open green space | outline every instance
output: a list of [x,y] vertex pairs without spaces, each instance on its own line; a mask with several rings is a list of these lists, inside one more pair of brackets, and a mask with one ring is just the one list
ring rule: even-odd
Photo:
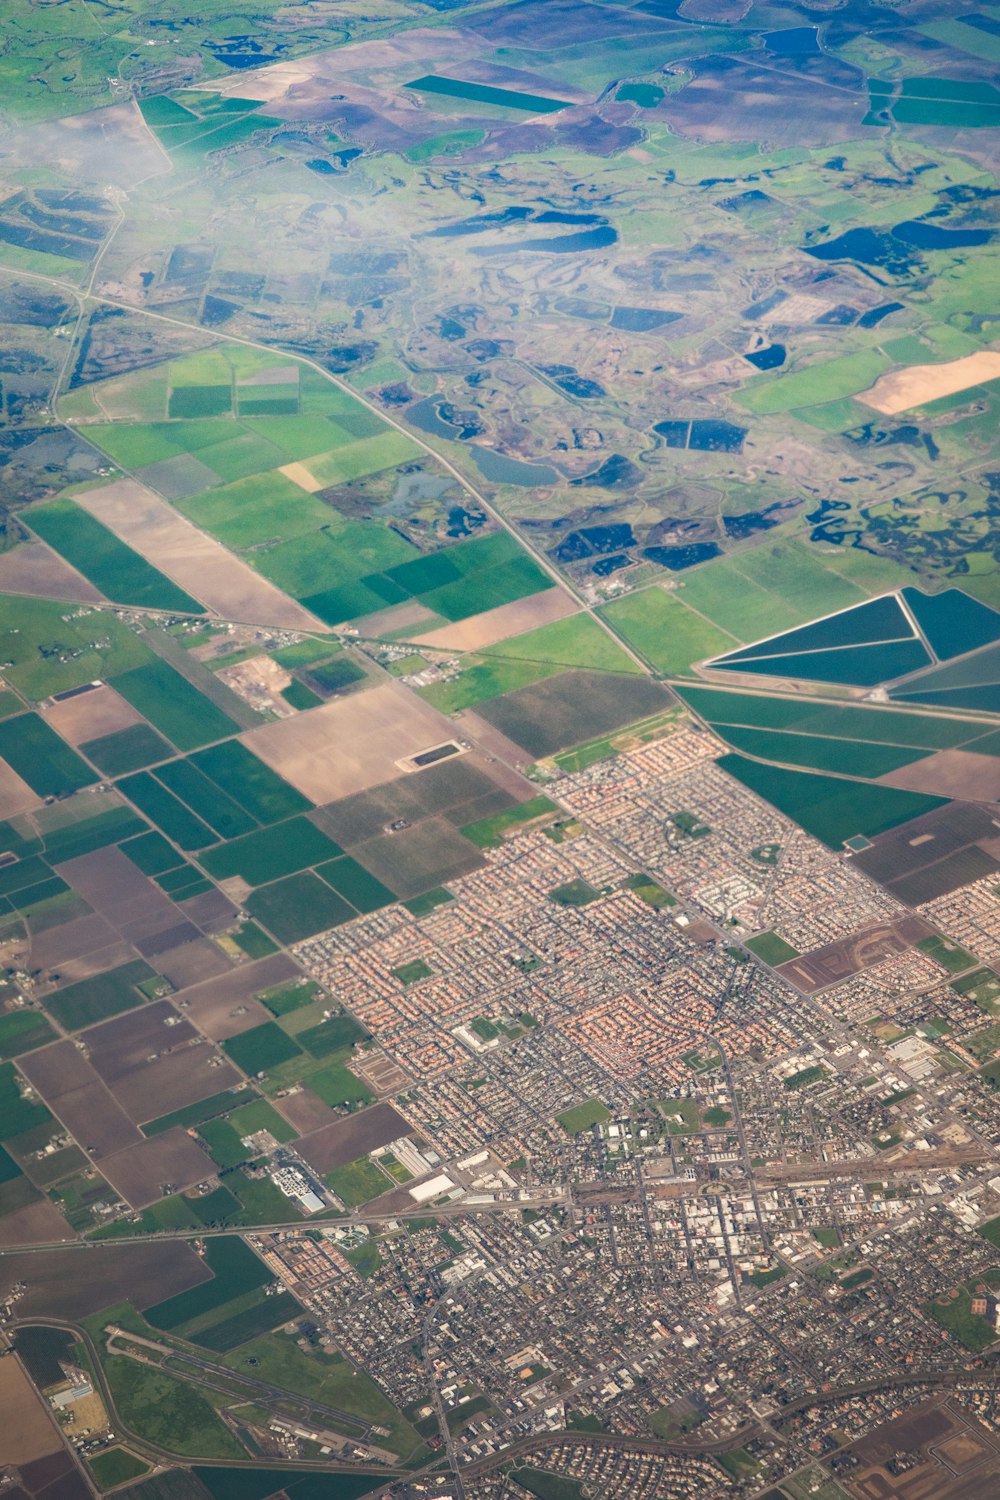
[[940,934],[936,934],[917,943],[918,949],[953,974],[958,974],[975,967],[978,961],[975,956],[960,944]]
[[152,1326],[167,1332],[178,1332],[222,1308],[227,1303],[264,1286],[273,1279],[271,1272],[238,1236],[207,1238],[204,1260],[205,1265],[212,1273],[212,1279],[143,1310],[143,1316]]
[[311,804],[306,798],[237,740],[229,740],[196,752],[189,757],[192,764],[245,808],[256,821],[264,825],[283,820],[309,808]]
[[142,608],[183,613],[202,614],[205,607],[160,572],[87,512],[66,498],[30,510],[26,519],[35,533],[95,585],[102,594],[116,602]]
[[391,1181],[366,1155],[334,1169],[326,1174],[324,1180],[334,1193],[350,1209],[370,1201],[388,1191],[393,1185]]
[[311,871],[302,871],[256,888],[245,902],[246,909],[282,943],[293,943],[351,920],[356,914],[355,910],[322,879]]
[[617,632],[658,671],[666,675],[689,675],[693,663],[722,653],[733,646],[733,637],[685,606],[680,598],[658,587],[649,587],[601,607],[601,613]]
[[116,676],[112,684],[152,725],[181,750],[191,750],[236,733],[239,726],[165,661],[155,659],[142,666]]
[[224,880],[237,876],[251,886],[260,886],[313,865],[336,858],[342,852],[339,846],[304,816],[298,816],[232,840],[204,855],[202,862],[215,879]]
[[[869,595],[912,580],[912,572],[883,558],[871,572],[858,569],[856,560],[797,541],[766,542],[691,570],[683,579],[678,598],[739,641],[753,642],[863,601]],[[707,654],[716,655],[725,650],[727,644]]]
[[677,688],[679,696],[710,724],[724,729],[728,726],[796,732],[797,736],[816,735],[824,738],[936,750],[968,745],[983,733],[984,721],[958,720],[869,705],[826,704],[811,698],[772,696],[685,684]]
[[405,987],[432,976],[433,970],[423,959],[417,958],[406,962],[391,971],[394,977]]
[[747,940],[745,946],[766,964],[773,967],[786,962],[799,956],[798,951],[773,931],[769,931]]
[[371,1102],[373,1095],[365,1083],[340,1062],[332,1062],[309,1075],[308,1086],[323,1102],[331,1107],[348,1106],[352,1108]]
[[221,838],[229,839],[254,831],[257,825],[254,819],[218,785],[211,781],[187,760],[175,760],[157,767],[154,773],[156,779],[200,818]]
[[927,751],[839,738],[827,738],[814,734],[802,735],[788,732],[730,726],[716,726],[718,732],[735,750],[758,759],[820,771],[832,771],[847,776],[873,780],[922,758]]
[[42,1014],[36,1010],[23,1009],[0,1015],[0,1059],[8,1059],[22,1054],[55,1039],[55,1034]]
[[216,833],[149,773],[143,771],[121,779],[118,785],[122,793],[171,840],[183,851],[199,850],[217,842]]
[[88,1459],[88,1464],[92,1474],[101,1489],[110,1489],[128,1482],[149,1471],[149,1465],[137,1456],[121,1447],[114,1447],[98,1453]]
[[341,896],[351,904],[358,913],[370,913],[394,902],[396,898],[392,892],[351,857],[344,856],[318,866],[316,873]]
[[514,1471],[514,1476],[519,1486],[539,1500],[585,1500],[586,1493],[579,1482],[567,1476],[559,1475],[537,1467],[518,1465]]
[[63,797],[94,783],[98,777],[38,714],[26,713],[0,721],[0,756],[23,781],[40,797]]
[[593,1098],[582,1101],[556,1116],[558,1122],[569,1135],[576,1135],[610,1119],[610,1112],[600,1100]]
[[341,1052],[369,1039],[369,1033],[354,1017],[346,1013],[332,1015],[318,1024],[296,1032],[296,1039],[313,1057],[322,1058]]
[[71,1031],[78,1030],[145,1003],[148,997],[138,987],[158,978],[155,970],[142,960],[135,960],[119,967],[60,989],[45,999],[45,1007],[64,1029]]
[[105,1354],[101,1362],[117,1409],[126,1428],[141,1439],[180,1456],[204,1458],[244,1458],[245,1452],[217,1415],[208,1401],[193,1385],[162,1370],[125,1357]]
[[175,1127],[188,1129],[199,1125],[205,1121],[225,1114],[242,1102],[252,1102],[255,1096],[248,1086],[242,1085],[235,1090],[227,1090],[165,1114],[142,1125],[143,1134],[150,1136]]
[[543,96],[493,87],[474,82],[467,82],[438,75],[426,75],[404,86],[416,91],[476,102],[507,109],[537,114],[553,113],[571,107],[569,103]]
[[640,670],[635,662],[590,615],[581,613],[564,618],[483,649],[482,656],[571,667],[579,667],[594,671],[635,672]]
[[13,1062],[0,1062],[0,1141],[7,1141],[49,1121],[53,1118],[49,1110],[35,1097],[25,1098],[20,1089],[18,1075]]
[[268,1021],[223,1041],[223,1048],[234,1062],[245,1072],[252,1075],[271,1069],[302,1053],[301,1049],[275,1021]]
[[500,846],[507,834],[526,824],[558,811],[557,805],[543,793],[515,807],[462,828],[462,835],[479,848],[486,849]]
[[971,1302],[981,1281],[995,1295],[1000,1272],[993,1271],[980,1278],[975,1278],[925,1303],[923,1311],[967,1349],[974,1353],[979,1353],[988,1348],[997,1341],[997,1333],[986,1318],[972,1312]]
[[270,1381],[276,1386],[389,1429],[388,1445],[405,1457],[419,1442],[414,1432],[367,1374],[338,1354],[300,1348],[293,1337],[278,1332],[258,1337],[225,1360],[235,1370],[246,1370],[256,1378]]
[[145,723],[130,727],[82,744],[80,750],[105,776],[114,778],[140,770],[159,761],[170,759],[173,754],[173,747]]
[[747,410],[758,415],[782,413],[817,405],[851,396],[870,387],[891,364],[889,358],[873,348],[818,362],[796,371],[775,377],[763,376],[751,382],[735,395],[736,402]]

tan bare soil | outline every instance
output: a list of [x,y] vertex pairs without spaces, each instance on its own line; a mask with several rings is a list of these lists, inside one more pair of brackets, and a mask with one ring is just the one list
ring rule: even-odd
[[487,611],[460,622],[452,623],[423,635],[414,637],[415,643],[446,650],[475,651],[563,618],[576,612],[580,606],[563,588],[555,587]]
[[398,762],[448,738],[452,728],[448,720],[396,681],[337,699],[291,719],[263,725],[240,736],[248,748],[313,801],[320,805],[399,777]]
[[93,585],[42,542],[30,542],[0,554],[0,591],[36,597],[63,599],[72,602],[91,603],[102,602],[103,596]]
[[3,1463],[13,1465],[24,1464],[58,1450],[62,1445],[45,1406],[35,1391],[29,1379],[19,1364],[12,1358],[0,1359],[0,1407],[4,1414]]
[[173,1190],[182,1190],[213,1174],[214,1168],[208,1156],[182,1128],[174,1127],[115,1154],[101,1163],[101,1171],[119,1193],[135,1208],[145,1207],[161,1197],[161,1184],[170,1182]]
[[6,820],[21,813],[37,808],[41,805],[41,800],[21,778],[4,762],[0,760],[0,820]]
[[403,630],[415,630],[429,622],[439,618],[424,606],[414,600],[377,611],[353,622],[360,637],[372,637]]
[[325,486],[313,475],[304,462],[298,461],[282,466],[278,471],[306,492],[315,494]]
[[142,722],[141,715],[109,685],[104,684],[87,692],[52,704],[42,710],[43,716],[60,735],[75,746],[109,735]]
[[981,351],[957,360],[936,364],[917,365],[881,376],[868,391],[860,394],[857,399],[883,414],[892,415],[980,384],[1000,378],[1000,351]]
[[259,575],[220,544],[182,517],[165,501],[137,481],[125,479],[78,496],[78,503],[152,564],[222,618],[293,630],[324,631],[328,629],[302,606]]
[[270,712],[278,718],[291,718],[297,712],[282,696],[282,692],[293,680],[290,672],[268,656],[262,655],[220,670],[214,675],[257,712]]
[[951,749],[936,753],[884,776],[879,781],[883,785],[969,801],[995,802],[1000,799],[1000,758],[963,750]]

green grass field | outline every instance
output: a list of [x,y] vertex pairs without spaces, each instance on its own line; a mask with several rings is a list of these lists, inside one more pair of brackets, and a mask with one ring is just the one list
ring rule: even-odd
[[610,1112],[602,1102],[591,1097],[557,1115],[558,1122],[569,1135],[576,1135],[610,1119]]
[[776,933],[772,931],[747,940],[746,947],[765,963],[773,967],[797,957],[799,952]]
[[717,731],[737,751],[756,758],[821,771],[835,771],[847,776],[875,779],[922,758],[927,753],[923,750],[862,742],[841,738],[827,738],[813,734],[805,735],[766,729],[719,726]]
[[837,358],[821,361],[800,370],[776,377],[764,376],[751,382],[734,396],[737,404],[758,415],[781,413],[818,405],[852,396],[868,388],[892,363],[887,357],[876,350],[864,350]]
[[355,917],[356,911],[322,879],[310,871],[302,871],[259,887],[245,900],[246,909],[257,919],[282,943],[292,943],[339,925]]
[[166,662],[157,658],[114,678],[113,685],[153,726],[182,750],[191,750],[236,733],[239,726]]
[[31,510],[25,517],[34,532],[89,580],[108,598],[116,602],[149,609],[194,614],[204,613],[204,607],[160,572],[98,521],[70,500],[57,500]]
[[339,846],[304,816],[297,816],[267,828],[258,830],[234,839],[205,855],[203,862],[207,870],[215,879],[222,880],[238,876],[252,886],[259,886],[308,867],[337,857],[342,852]]
[[99,778],[44,720],[32,712],[0,720],[0,756],[39,797],[63,797],[94,783]]
[[869,837],[944,805],[944,799],[805,772],[766,765],[733,754],[720,757],[718,765],[831,848],[840,848],[845,840],[859,833]]
[[102,1363],[116,1406],[127,1429],[140,1438],[177,1455],[201,1458],[245,1458],[245,1452],[216,1414],[206,1398],[189,1383],[159,1370],[125,1357],[104,1355]]
[[373,1199],[388,1191],[393,1183],[366,1155],[330,1171],[325,1177],[326,1183],[348,1208],[356,1207]]
[[567,667],[579,667],[594,671],[637,672],[639,667],[604,630],[588,614],[575,614],[483,649],[482,655],[512,661],[536,662]]
[[390,1429],[389,1445],[404,1457],[418,1445],[417,1435],[368,1376],[341,1356],[319,1352],[304,1352],[288,1334],[272,1333],[255,1339],[237,1352],[227,1356],[225,1362],[236,1370],[246,1370],[248,1361],[255,1361],[251,1371],[256,1378],[272,1382],[276,1386]]
[[602,607],[601,614],[655,670],[666,675],[689,675],[693,662],[723,653],[734,646],[733,638],[685,606],[679,597],[657,587],[650,587]]

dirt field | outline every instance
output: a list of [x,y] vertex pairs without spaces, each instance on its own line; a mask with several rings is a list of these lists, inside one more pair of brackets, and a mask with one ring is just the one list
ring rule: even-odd
[[318,1130],[331,1121],[332,1110],[311,1090],[304,1086],[300,1092],[275,1102],[275,1106],[300,1134],[307,1134]]
[[879,778],[881,784],[965,801],[994,802],[1000,799],[1000,758],[957,749],[951,749],[932,754],[924,759]]
[[161,571],[224,619],[290,629],[325,632],[327,628],[297,603],[176,512],[168,503],[134,480],[124,480],[77,496],[78,503]]
[[482,866],[485,861],[479,850],[461,835],[447,818],[438,816],[425,819],[417,825],[355,846],[351,850],[352,856],[402,900],[465,875]]
[[[380,787],[339,800],[317,814],[316,820],[329,835],[342,845],[349,846],[381,835],[385,827],[403,817],[413,825],[421,820],[497,794],[504,798],[504,806],[510,806],[517,798],[497,786],[494,776],[495,767],[476,751],[430,768],[418,775],[406,774]],[[525,782],[527,796],[534,795],[534,788]],[[471,822],[474,818],[462,816],[461,823]]]
[[228,972],[233,965],[208,938],[198,938],[157,954],[156,967],[177,990]]
[[221,932],[230,926],[237,916],[236,908],[219,890],[212,890],[178,904],[188,917],[203,931],[207,933]]
[[391,606],[354,621],[360,637],[373,637],[404,630],[416,631],[437,618],[431,611],[416,601],[410,601],[397,605]]
[[532,760],[587,741],[667,709],[674,700],[669,692],[644,677],[623,674],[595,673],[575,670],[566,672],[479,705],[477,713],[522,749]]
[[5,820],[39,807],[42,800],[31,789],[4,761],[0,761],[0,820]]
[[562,588],[554,587],[413,638],[416,643],[444,650],[475,651],[578,612],[578,602]]
[[292,674],[269,656],[261,655],[227,668],[222,668],[215,674],[217,679],[258,712],[269,713],[278,718],[292,718],[297,711],[282,696],[282,691],[293,682]]
[[[28,1286],[17,1307],[19,1318],[41,1315],[77,1320],[127,1299],[142,1307],[169,1297],[210,1279],[210,1273],[196,1253],[185,1244],[135,1241],[130,1244],[91,1244],[84,1248],[55,1251],[41,1255],[25,1253],[0,1257],[0,1296],[4,1296],[20,1281]],[[1,1360],[3,1368],[11,1361]]]
[[43,716],[57,732],[74,746],[120,731],[142,722],[141,715],[111,687],[103,683],[97,687],[51,704],[41,710]]
[[171,1192],[189,1187],[213,1173],[215,1169],[209,1158],[183,1129],[174,1128],[145,1140],[102,1161],[101,1170],[111,1184],[134,1208],[141,1208],[157,1201],[162,1195],[163,1186],[169,1183]]
[[863,871],[884,885],[900,900],[912,906],[952,892],[970,881],[1000,870],[1000,837],[989,811],[967,803],[952,803],[879,836],[871,848],[853,857]]
[[[972,1414],[955,1409],[939,1399],[919,1406],[894,1421],[882,1425],[855,1444],[852,1451],[860,1466],[840,1476],[855,1500],[983,1500],[1000,1492],[1000,1447],[994,1434]],[[900,1452],[919,1453],[921,1462],[895,1475],[885,1467]]]
[[180,992],[174,1000],[204,1033],[215,1040],[225,1040],[263,1022],[273,1019],[261,1004],[252,998],[256,994],[300,975],[300,971],[287,955],[279,953],[238,967],[217,978],[209,979]]
[[297,1145],[302,1156],[318,1172],[325,1173],[410,1132],[411,1128],[406,1120],[387,1104],[376,1104],[345,1119],[338,1120],[303,1138]]
[[48,1408],[36,1392],[30,1380],[18,1361],[12,1358],[0,1359],[0,1408],[5,1412],[0,1462],[12,1465],[26,1464],[56,1452],[64,1452],[63,1445],[48,1412]]
[[1000,351],[981,351],[960,359],[940,364],[917,365],[881,376],[869,390],[855,398],[883,414],[892,415],[1000,377]]
[[877,964],[933,934],[933,928],[917,916],[904,916],[891,923],[883,923],[836,941],[778,966],[777,971],[798,989],[809,994],[836,983]]
[[44,1198],[5,1215],[0,1220],[0,1247],[6,1248],[35,1243],[51,1243],[75,1240],[76,1236],[53,1203]]
[[241,736],[245,745],[311,800],[320,805],[398,778],[398,762],[448,738],[452,727],[447,719],[395,681],[331,701],[295,718],[266,724]]
[[95,912],[57,926],[33,937],[31,948],[32,967],[42,969],[56,968],[65,963],[115,947],[120,941],[120,936],[107,921]]
[[94,603],[103,601],[103,596],[96,588],[41,542],[30,542],[4,553],[0,553],[0,591],[36,597],[63,599],[71,602]]
[[63,876],[105,920],[113,923],[117,933],[147,959],[182,948],[201,939],[202,934],[153,883],[141,875],[119,848],[111,846],[64,863],[58,867]]

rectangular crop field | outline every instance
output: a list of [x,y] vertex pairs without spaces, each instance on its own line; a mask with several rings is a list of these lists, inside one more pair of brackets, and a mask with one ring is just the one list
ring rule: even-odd
[[165,661],[157,659],[114,678],[113,685],[151,724],[182,750],[192,750],[236,733],[240,727]]
[[733,647],[733,638],[685,606],[678,597],[656,587],[649,587],[602,607],[601,614],[654,669],[667,675],[689,675],[692,662],[712,657]]
[[342,853],[341,848],[303,815],[234,839],[204,856],[203,863],[213,877],[221,881],[238,875],[250,886],[259,886],[308,867],[335,858]]
[[0,721],[0,756],[23,781],[40,797],[63,797],[94,783],[98,777],[38,714],[26,713]]
[[57,500],[30,511],[25,518],[36,534],[86,577],[110,600],[138,607],[182,613],[204,614],[203,606],[175,584],[93,517],[69,500]]

